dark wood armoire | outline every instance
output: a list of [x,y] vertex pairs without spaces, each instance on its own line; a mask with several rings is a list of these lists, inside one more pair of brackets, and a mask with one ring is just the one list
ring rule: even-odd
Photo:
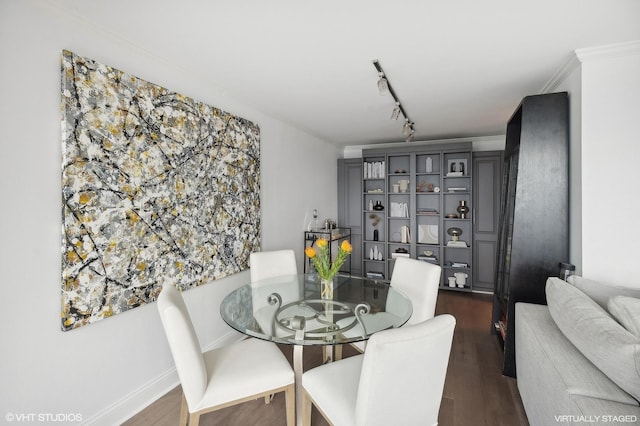
[[569,256],[569,123],[568,96],[566,92],[525,97],[508,122],[506,133],[497,254],[492,329],[499,337],[504,346],[503,375],[516,377],[515,350],[515,303],[520,302],[546,304],[545,286],[548,276],[558,276],[560,262],[568,262]]

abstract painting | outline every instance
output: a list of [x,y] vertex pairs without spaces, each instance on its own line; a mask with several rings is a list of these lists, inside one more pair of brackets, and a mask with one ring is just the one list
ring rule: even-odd
[[260,249],[260,135],[258,126],[244,119],[68,51],[63,51],[61,72],[62,88],[62,330],[70,330],[154,301],[165,283],[175,285],[184,290],[247,269],[250,252]]

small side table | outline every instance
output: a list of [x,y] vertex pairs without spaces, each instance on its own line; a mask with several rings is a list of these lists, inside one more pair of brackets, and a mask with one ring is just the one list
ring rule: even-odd
[[[332,260],[334,259],[334,253],[337,253],[339,247],[343,240],[345,240],[351,243],[351,232],[350,228],[340,227],[330,229],[323,228],[304,232],[304,248],[315,245],[316,240],[322,238],[328,240],[329,255]],[[351,256],[347,256],[347,260],[341,267],[339,272],[350,274],[351,272]],[[313,266],[309,259],[305,255],[304,260],[304,273],[310,273],[314,272]]]

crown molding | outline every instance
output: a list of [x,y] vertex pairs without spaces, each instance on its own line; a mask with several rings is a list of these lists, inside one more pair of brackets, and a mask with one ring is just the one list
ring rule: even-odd
[[627,42],[614,44],[610,45],[600,46],[578,49],[574,52],[578,60],[583,63],[587,61],[595,60],[608,59],[633,55],[640,54],[640,40],[636,40]]
[[636,40],[627,42],[608,45],[577,49],[571,53],[569,57],[565,62],[543,87],[539,94],[549,93],[553,92],[574,70],[579,68],[583,63],[596,60],[603,60],[640,54],[640,40]]
[[568,59],[564,63],[545,85],[543,87],[539,93],[541,94],[550,93],[554,92],[561,82],[562,82],[576,69],[580,67],[581,63],[576,54],[572,52]]

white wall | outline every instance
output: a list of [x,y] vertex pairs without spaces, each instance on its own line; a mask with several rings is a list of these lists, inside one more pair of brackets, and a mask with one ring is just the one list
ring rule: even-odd
[[542,92],[568,91],[570,100],[571,139],[570,184],[570,220],[571,246],[570,261],[576,265],[577,273],[586,277],[622,285],[640,287],[634,265],[637,243],[640,239],[640,222],[634,219],[640,207],[640,200],[637,195],[640,169],[635,163],[640,156],[640,105],[638,101],[640,94],[640,42],[636,41],[616,45],[578,49]]
[[638,216],[640,209],[640,164],[640,52],[640,41],[628,44],[595,49],[585,49],[577,52],[582,64],[582,249],[583,275],[590,278],[606,280],[625,285],[640,287],[636,264],[640,231]]
[[[2,207],[0,211],[0,290],[0,334],[2,341],[0,358],[0,419],[12,414],[79,414],[86,423],[117,424],[178,383],[154,303],[66,333],[60,330],[61,156],[60,123],[60,52],[67,49],[246,118],[257,123],[261,128],[263,249],[294,248],[302,268],[302,232],[312,210],[318,208],[321,218],[336,216],[336,159],[339,153],[335,147],[281,123],[239,102],[216,85],[214,71],[200,73],[154,57],[105,31],[88,26],[42,2],[26,1],[1,1],[0,6],[0,188]],[[219,317],[218,303],[229,291],[248,281],[248,273],[244,272],[229,278],[209,283],[185,293],[203,346],[210,347],[238,337]]]

